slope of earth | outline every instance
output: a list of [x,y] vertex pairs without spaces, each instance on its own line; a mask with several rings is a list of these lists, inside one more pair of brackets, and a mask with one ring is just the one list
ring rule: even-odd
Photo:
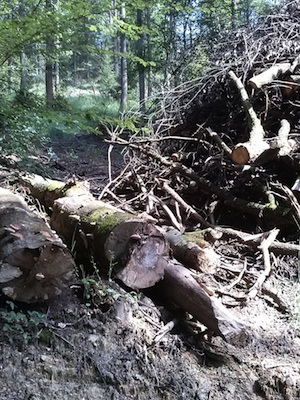
[[[20,304],[13,310],[3,301],[1,309],[0,398],[8,400],[75,399],[79,400],[122,399],[208,399],[212,400],[251,399],[300,399],[300,341],[297,335],[297,293],[299,289],[297,282],[297,259],[281,257],[277,261],[277,267],[267,283],[272,290],[240,303],[229,297],[226,306],[248,325],[248,335],[243,342],[229,344],[214,336],[209,342],[194,322],[177,324],[171,332],[163,332],[164,325],[179,315],[175,309],[167,310],[142,294],[129,294],[115,283],[103,279],[96,281],[97,276],[80,278],[59,297],[36,308],[24,309]],[[55,138],[46,153],[40,156],[52,178],[65,180],[75,175],[80,179],[88,179],[95,195],[99,194],[107,181],[108,172],[107,145],[98,137],[91,135],[76,135],[66,139]],[[216,248],[221,257],[221,266],[213,278],[216,285],[226,282],[234,269],[240,271],[244,264],[244,254],[235,243],[221,243],[216,243]],[[116,176],[120,170],[123,160],[121,149],[115,149],[112,154],[113,166],[112,175]],[[39,320],[23,316],[33,316],[32,311],[38,311]],[[253,263],[261,263],[257,254],[252,254]],[[275,290],[282,303],[270,296]],[[88,305],[82,301],[84,289],[87,295]],[[289,303],[292,297],[296,303],[286,307],[281,304]]]

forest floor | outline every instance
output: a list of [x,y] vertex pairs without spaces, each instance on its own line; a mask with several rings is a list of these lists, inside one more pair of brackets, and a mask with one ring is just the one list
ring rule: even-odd
[[[126,292],[115,283],[102,278],[100,295],[96,308],[82,301],[82,279],[74,280],[74,285],[49,303],[25,309],[7,311],[4,300],[1,307],[0,378],[0,400],[39,400],[70,399],[87,400],[112,399],[116,400],[131,399],[183,399],[223,400],[270,399],[300,399],[300,357],[299,316],[299,285],[291,271],[299,261],[294,258],[282,256],[279,267],[267,281],[268,288],[277,294],[287,307],[281,307],[267,294],[263,293],[248,301],[234,306],[226,304],[234,314],[244,321],[248,328],[249,338],[242,343],[230,344],[217,337],[209,341],[185,324],[179,323],[170,333],[157,337],[165,324],[177,316],[174,310],[166,310],[144,294],[132,295]],[[74,175],[90,182],[92,194],[98,195],[107,182],[107,146],[99,136],[81,134],[67,137],[53,138],[50,150],[38,156],[52,178],[66,180]],[[221,270],[216,271],[220,276],[226,272],[226,265],[244,265],[243,249],[237,248],[235,244],[220,242],[215,246],[221,257]],[[113,174],[117,175],[121,171],[123,157],[119,148],[113,151]],[[44,316],[43,322],[34,323],[31,319],[19,320],[17,326],[18,311],[33,316],[32,311],[38,311],[37,318]],[[100,289],[92,279],[85,279],[85,289]],[[258,255],[252,254],[254,263]]]

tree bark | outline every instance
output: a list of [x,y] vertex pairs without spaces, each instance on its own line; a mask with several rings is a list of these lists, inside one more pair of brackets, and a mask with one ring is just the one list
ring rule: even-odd
[[[46,102],[48,106],[52,106],[54,101],[54,82],[53,78],[54,74],[54,66],[53,62],[51,58],[53,54],[54,46],[54,41],[52,36],[48,34],[46,41],[46,49],[45,76],[46,98]],[[52,12],[53,4],[52,5],[52,0],[46,0],[46,11],[48,12]]]
[[[145,87],[145,68],[144,66],[140,61],[138,65],[139,81],[139,100],[140,110],[143,114],[146,110]],[[140,59],[144,59],[144,34],[142,33],[141,32],[140,37],[137,41],[137,54]],[[142,27],[143,23],[143,11],[139,9],[137,11],[137,25],[138,27]]]
[[[128,87],[127,65],[127,42],[125,33],[121,33],[120,40],[120,50],[122,54],[121,61],[120,73],[121,83],[121,94],[120,111],[121,113],[125,111],[127,107]],[[121,8],[121,19],[125,21],[126,13],[126,8],[125,3],[122,3]]]
[[179,261],[185,265],[203,273],[211,274],[215,272],[220,260],[220,258],[215,252],[209,243],[204,240],[204,231],[193,232],[182,234],[175,228],[171,228],[166,231],[165,236],[171,247],[174,257]]
[[74,270],[75,264],[70,252],[55,233],[50,228],[41,217],[31,211],[26,204],[20,197],[5,189],[0,189],[0,287],[3,293],[8,297],[14,300],[30,303],[48,299],[57,295],[69,284],[74,275]]
[[164,279],[161,284],[162,289],[172,301],[175,305],[188,312],[199,321],[203,323],[211,332],[221,336],[227,341],[236,344],[234,345],[242,344],[246,334],[245,329],[245,325],[236,319],[222,304],[217,298],[209,295],[201,284],[194,277],[192,273],[181,265],[173,262],[167,265],[164,272]]

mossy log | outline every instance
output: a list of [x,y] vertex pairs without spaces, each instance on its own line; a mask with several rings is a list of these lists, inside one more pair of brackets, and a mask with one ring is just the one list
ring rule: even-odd
[[[229,313],[217,300],[210,296],[201,286],[190,271],[172,258],[169,245],[162,230],[146,220],[124,212],[99,200],[95,200],[85,185],[79,184],[73,186],[66,189],[60,186],[61,193],[64,197],[55,200],[52,206],[51,227],[56,230],[81,258],[91,258],[100,268],[104,267],[129,287],[135,289],[141,289],[156,286],[157,290],[167,294],[171,302],[195,317],[211,331],[221,336],[226,340],[243,336],[245,329],[244,325]],[[48,182],[51,186],[53,191],[52,183]]]
[[39,215],[31,211],[23,199],[19,196],[6,189],[0,188],[0,287],[3,293],[8,297],[14,300],[31,303],[47,299],[59,294],[67,286],[74,275],[74,270],[75,264],[70,252],[57,235]]
[[[52,208],[52,214],[50,220],[50,225],[61,236],[69,248],[73,248],[78,256],[78,262],[84,263],[91,260],[97,263],[99,267],[107,271],[113,271],[115,277],[122,280],[124,284],[134,289],[140,289],[152,286],[163,277],[163,271],[169,255],[169,247],[162,233],[152,224],[131,214],[126,213],[115,207],[94,198],[90,192],[85,182],[62,185],[57,182],[48,180],[43,183],[42,179],[35,177],[31,184],[34,189],[32,193],[38,193],[40,199],[54,199],[60,193],[62,197],[54,200],[52,205],[47,202],[47,206]],[[54,196],[46,195],[48,191],[56,194]],[[33,185],[38,181],[38,187]]]
[[174,257],[179,261],[185,265],[203,273],[212,274],[216,271],[217,266],[219,265],[220,257],[216,253],[211,245],[204,239],[205,231],[187,232],[183,234],[175,228],[170,228],[166,231],[165,236],[169,243],[173,252]]

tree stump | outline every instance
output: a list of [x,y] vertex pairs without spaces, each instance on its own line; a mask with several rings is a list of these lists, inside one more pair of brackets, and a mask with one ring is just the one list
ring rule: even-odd
[[75,264],[70,252],[57,235],[38,214],[30,210],[24,200],[20,197],[5,189],[0,189],[0,287],[3,293],[8,297],[14,300],[30,303],[48,299],[59,294],[67,286],[74,275],[74,270]]

